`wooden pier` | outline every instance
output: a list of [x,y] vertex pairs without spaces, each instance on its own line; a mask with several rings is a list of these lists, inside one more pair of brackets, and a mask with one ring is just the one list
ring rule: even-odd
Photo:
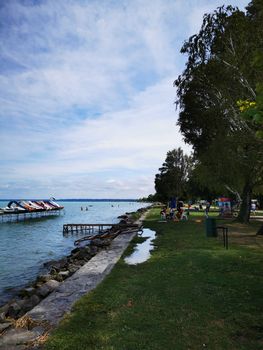
[[105,223],[99,224],[86,224],[82,223],[84,224],[64,224],[63,227],[63,235],[74,234],[87,234],[103,233],[109,229],[113,229],[117,230],[119,228],[127,228],[127,226],[131,228],[136,228],[139,226],[135,224],[128,224],[130,225],[122,224],[109,224]]
[[108,224],[104,223],[100,224],[63,224],[63,235],[66,236],[75,234],[77,236],[83,236],[74,242],[74,245],[78,245],[85,241],[91,241],[95,239],[103,240],[106,239],[113,239],[120,234],[126,234],[136,232],[142,232],[143,226],[136,224]]
[[27,212],[7,213],[0,213],[0,222],[3,223],[9,223],[22,221],[34,219],[38,219],[40,218],[53,216],[60,215],[64,213],[64,210],[59,209],[59,210],[38,211]]

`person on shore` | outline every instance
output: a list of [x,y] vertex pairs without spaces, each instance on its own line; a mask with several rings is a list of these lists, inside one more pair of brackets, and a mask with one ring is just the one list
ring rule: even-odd
[[188,211],[182,210],[182,211],[181,215],[180,220],[184,220],[187,221],[188,219]]
[[180,213],[177,211],[178,212],[174,213],[173,221],[175,222],[179,222],[181,217]]
[[172,208],[171,207],[169,217],[172,221],[173,220],[175,212],[175,210],[176,209]]
[[206,203],[205,212],[205,216],[208,217],[209,215],[210,208],[211,204],[208,200]]
[[170,219],[171,208],[170,210],[169,206],[167,209],[166,207],[166,219]]
[[178,201],[177,207],[177,211],[176,216],[178,220],[180,220],[183,212],[183,207],[184,205],[182,201]]
[[161,220],[166,220],[167,208],[165,207],[161,210],[160,214],[161,216]]

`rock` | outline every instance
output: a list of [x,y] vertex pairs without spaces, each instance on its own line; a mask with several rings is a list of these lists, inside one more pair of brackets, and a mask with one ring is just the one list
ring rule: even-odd
[[109,246],[111,244],[112,240],[108,238],[109,239],[104,239],[103,242],[104,242],[104,246]]
[[27,287],[29,288],[26,288],[20,291],[19,294],[22,296],[30,296],[34,294],[36,290],[34,289],[36,288],[31,287]]
[[0,309],[0,310],[1,315],[2,313],[6,314],[10,305],[10,300],[9,303],[3,305]]
[[12,323],[10,322],[6,322],[4,323],[0,323],[0,333],[4,331],[6,329],[12,325]]
[[85,249],[82,248],[82,249],[78,251],[78,252],[73,255],[73,258],[76,259],[82,259],[86,257],[88,253],[87,253]]
[[124,215],[126,214],[122,215],[121,215],[116,218],[123,219],[127,219],[128,217],[128,215]]
[[107,246],[111,244],[111,240],[109,239],[96,239],[92,240],[90,244],[91,244],[91,246],[103,247]]
[[57,281],[55,280],[49,280],[45,285],[49,288],[50,292],[51,292],[57,288],[59,288],[57,287],[61,284]]
[[76,272],[79,268],[80,267],[74,264],[70,264],[69,267],[69,272],[72,274]]
[[55,260],[51,260],[49,261],[44,263],[43,266],[46,268],[48,268],[54,264],[58,262]]
[[[59,286],[60,283],[57,281],[53,279],[48,281],[39,288],[37,290],[37,295],[41,297],[42,298],[44,298]],[[58,277],[58,274],[57,275]],[[62,280],[62,277],[61,278]]]
[[60,269],[54,268],[53,267],[50,269],[50,273],[52,277],[53,280],[54,278],[54,274],[56,276],[59,270]]
[[29,298],[28,297],[26,298],[17,300],[16,302],[20,307],[22,309]]
[[6,320],[6,312],[2,312],[1,314],[0,312],[0,323],[7,321]]
[[38,282],[35,284],[35,288],[39,288],[45,283],[41,282]]
[[96,255],[98,251],[98,247],[96,246],[91,246],[90,249],[91,247],[90,254],[91,256],[95,256]]
[[46,284],[44,284],[39,288],[38,288],[36,292],[38,296],[42,297],[40,298],[45,298],[50,292],[50,290]]
[[44,274],[46,275],[41,275],[37,277],[37,281],[41,282],[45,282],[44,283],[50,280],[51,278],[52,280],[52,276],[49,274]]
[[85,260],[78,260],[78,264],[81,266],[82,266],[86,263]]
[[34,295],[27,299],[26,299],[24,304],[18,316],[20,317],[24,315],[27,312],[35,307],[41,300],[37,295]]
[[63,279],[67,278],[69,276],[70,272],[68,270],[66,271],[61,271],[57,274],[63,277]]
[[91,250],[92,250],[90,245],[86,246],[84,248],[87,254],[90,254]]
[[98,238],[96,239],[91,240],[90,245],[93,246],[97,246],[97,247],[102,245],[102,240]]
[[6,320],[6,316],[11,303],[10,301],[9,303],[8,303],[4,305],[0,308],[0,322],[4,322],[5,324]]
[[21,308],[17,302],[13,302],[9,307],[7,313],[8,316],[12,318],[16,318],[21,310]]
[[18,329],[12,329],[6,332],[3,336],[0,343],[0,348],[2,348],[2,345],[6,346],[6,349],[10,349],[12,348],[8,346],[15,345],[25,344],[28,343],[30,341],[34,340],[37,336],[36,337],[36,333],[23,329]]
[[44,263],[44,267],[49,268],[58,269],[58,270],[64,267],[66,267],[67,263],[67,258],[64,258],[59,260],[55,261],[57,260],[52,260],[48,262]]
[[58,273],[54,275],[54,280],[56,280],[58,282],[63,282],[63,278],[60,274],[59,276],[59,273]]
[[78,247],[76,248],[71,251],[71,253],[72,255],[80,251],[80,248]]

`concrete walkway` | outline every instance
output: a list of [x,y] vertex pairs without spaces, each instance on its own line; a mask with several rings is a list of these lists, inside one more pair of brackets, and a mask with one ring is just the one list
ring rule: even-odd
[[84,265],[75,273],[61,284],[57,289],[30,311],[26,314],[36,321],[47,321],[52,325],[57,325],[57,324],[66,312],[69,312],[73,304],[82,296],[95,288],[104,278],[108,274],[119,259],[131,240],[137,233],[126,234],[120,235],[114,239],[108,249],[101,251]]

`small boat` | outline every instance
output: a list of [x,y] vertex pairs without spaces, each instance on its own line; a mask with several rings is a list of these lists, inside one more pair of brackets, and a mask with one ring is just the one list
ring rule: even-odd
[[25,210],[26,209],[22,207],[18,201],[11,201],[6,205],[8,206],[2,209],[5,213],[13,213],[24,212]]
[[46,210],[47,209],[44,204],[43,202],[39,201],[35,201],[36,204],[44,210]]
[[28,201],[28,204],[37,210],[46,210],[44,208],[39,205],[34,201]]
[[53,201],[55,200],[52,199],[51,198],[48,202],[56,208],[63,209],[64,207]]
[[23,208],[27,210],[28,211],[32,212],[36,210],[35,208],[31,206],[28,202],[24,201],[23,200],[20,204],[24,207]]
[[46,210],[51,210],[55,208],[51,205],[51,204],[46,201],[42,201],[43,205],[45,206]]

